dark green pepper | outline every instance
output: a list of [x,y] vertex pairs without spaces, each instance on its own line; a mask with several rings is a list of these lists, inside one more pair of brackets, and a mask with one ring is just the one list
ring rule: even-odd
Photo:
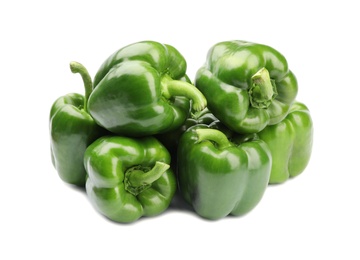
[[191,100],[195,111],[200,111],[206,107],[206,100],[200,91],[188,82],[181,80],[186,74],[186,62],[182,55],[172,46],[150,41],[145,41],[129,45],[117,51],[106,60],[96,74],[94,81],[94,90],[89,98],[88,107],[90,113],[98,124],[114,133],[129,136],[144,136],[168,132],[179,128],[187,118]]
[[260,138],[267,143],[271,151],[273,162],[269,183],[272,184],[277,183],[281,183],[292,177],[296,176],[303,172],[309,162],[312,150],[313,138],[313,123],[308,108],[303,103],[295,102],[291,107],[289,113],[285,119],[276,125],[268,126],[258,134]]
[[72,62],[70,66],[72,73],[80,73],[83,79],[85,88],[85,96],[75,93],[68,94],[57,99],[51,107],[49,129],[50,127],[50,141],[52,161],[61,179],[65,182],[79,186],[85,186],[86,172],[83,163],[84,152],[89,145],[100,136],[104,135],[106,131],[97,125],[87,111],[86,106],[88,98],[92,90],[92,81],[86,69],[80,63]]
[[203,67],[198,70],[196,77],[195,85],[204,95],[208,100],[208,107],[214,115],[230,129],[239,133],[255,133],[260,131],[268,125],[272,125],[276,124],[286,117],[291,105],[294,101],[296,97],[298,88],[296,79],[294,75],[288,68],[287,62],[283,55],[274,49],[268,46],[242,41],[228,41],[216,44],[209,50],[206,63]]
[[86,184],[86,191],[91,202],[97,210],[111,220],[118,222],[132,222],[143,216],[154,216],[163,212],[169,205],[176,191],[176,179],[170,167],[170,155],[166,148],[154,137],[133,138],[118,136],[106,136],[97,140],[88,147],[84,156],[84,161],[85,167],[88,173],[88,178]]
[[196,212],[201,216],[208,219],[220,219],[230,214],[236,216],[245,214],[252,210],[260,201],[267,187],[270,174],[271,162],[272,161],[270,151],[265,142],[257,138],[255,134],[245,136],[237,135],[233,135],[230,141],[222,131],[216,129],[212,129],[204,125],[197,125],[188,129],[182,136],[180,140],[178,152],[178,179],[180,192],[186,201],[191,204]]

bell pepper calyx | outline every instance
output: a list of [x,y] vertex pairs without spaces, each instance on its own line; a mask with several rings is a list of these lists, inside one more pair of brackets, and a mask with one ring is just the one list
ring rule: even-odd
[[214,129],[197,129],[195,130],[198,138],[198,143],[200,143],[204,141],[209,141],[213,143],[219,150],[222,150],[227,148],[233,146],[233,145],[228,139],[226,135],[222,132],[218,130]]
[[125,176],[124,180],[125,188],[128,192],[135,196],[136,196],[145,190],[151,187],[151,184],[161,177],[165,171],[167,171],[171,166],[163,162],[157,161],[153,167],[145,167],[141,165],[134,166],[130,168],[125,172]]
[[162,94],[165,98],[169,99],[174,96],[183,96],[193,101],[192,108],[195,111],[200,111],[204,109],[207,105],[207,103],[206,99],[202,93],[193,85],[187,82],[173,79],[169,76],[165,74],[162,78],[161,82],[162,90]]
[[91,93],[93,89],[93,85],[92,80],[86,68],[81,64],[77,62],[73,61],[71,62],[70,63],[70,68],[73,74],[74,73],[79,73],[81,76],[84,84],[85,92],[83,108],[85,112],[88,112],[87,105],[88,100]]
[[251,77],[252,84],[249,90],[249,95],[251,106],[255,108],[261,109],[265,109],[269,107],[273,100],[277,95],[277,91],[275,81],[271,79],[268,70],[264,67],[263,67]]

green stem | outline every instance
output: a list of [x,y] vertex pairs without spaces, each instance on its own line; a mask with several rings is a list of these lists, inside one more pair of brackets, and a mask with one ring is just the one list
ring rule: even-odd
[[125,189],[132,194],[136,196],[144,190],[151,186],[151,184],[161,177],[165,171],[167,171],[171,166],[163,162],[157,161],[153,168],[147,169],[149,168],[142,168],[141,166],[137,166],[133,167],[126,171],[125,176]]
[[84,109],[87,113],[88,112],[87,107],[87,103],[93,87],[92,80],[86,68],[81,64],[73,61],[73,62],[70,63],[70,68],[73,73],[79,73],[81,76],[84,84],[85,92],[84,105]]
[[207,128],[205,129],[197,129],[195,130],[198,137],[198,141],[201,142],[205,140],[215,142],[220,150],[225,149],[229,147],[233,146],[231,142],[228,139],[226,135],[222,132],[218,130],[214,129]]
[[184,96],[193,101],[192,108],[196,111],[200,111],[204,109],[207,105],[207,103],[206,99],[202,93],[193,85],[187,82],[178,80],[174,80],[172,79],[168,76],[164,76],[162,80],[162,93],[164,97],[168,99],[174,96]]
[[275,83],[271,80],[268,70],[265,68],[263,68],[253,75],[251,79],[252,81],[252,85],[249,90],[249,96],[251,105],[256,108],[265,108],[269,107],[272,101],[275,97],[277,95]]

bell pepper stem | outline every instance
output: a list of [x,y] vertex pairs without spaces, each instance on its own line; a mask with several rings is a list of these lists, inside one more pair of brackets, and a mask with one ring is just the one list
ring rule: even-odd
[[202,93],[193,85],[187,82],[178,80],[174,80],[172,79],[168,76],[164,76],[162,80],[162,93],[164,97],[168,99],[174,96],[182,96],[187,97],[187,98],[192,100],[193,104],[192,105],[192,109],[195,111],[200,111],[204,109],[207,105],[207,103],[206,99]]
[[125,189],[132,194],[136,196],[144,190],[151,186],[151,184],[161,177],[165,171],[167,171],[170,167],[170,165],[163,162],[157,161],[154,166],[154,167],[149,169],[138,166],[133,167],[126,171],[125,176]]
[[277,95],[275,83],[271,80],[269,73],[267,69],[263,67],[256,73],[251,77],[252,85],[249,90],[249,96],[251,105],[255,108],[265,108],[269,107],[272,101],[275,97]]
[[230,142],[225,134],[219,130],[213,129],[197,129],[195,130],[198,137],[198,141],[199,143],[203,141],[211,141],[215,143],[217,145],[218,149],[222,150],[232,146],[234,145]]
[[73,73],[79,73],[81,76],[84,84],[85,92],[84,105],[84,109],[87,113],[88,112],[87,108],[87,104],[88,100],[93,88],[92,80],[86,68],[81,64],[77,62],[74,61],[70,63],[70,68]]

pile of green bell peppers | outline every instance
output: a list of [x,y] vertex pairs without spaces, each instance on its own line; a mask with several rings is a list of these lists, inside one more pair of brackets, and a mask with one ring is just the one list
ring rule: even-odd
[[219,42],[209,49],[205,63],[197,72],[193,83],[186,73],[187,63],[181,53],[173,46],[152,41],[142,41],[122,47],[104,60],[93,80],[83,65],[77,62],[70,62],[70,70],[83,78],[85,94],[71,93],[58,98],[51,107],[49,124],[51,160],[58,174],[64,182],[84,188],[91,203],[97,211],[112,221],[126,223],[135,221],[142,217],[151,217],[163,213],[170,205],[178,189],[183,200],[190,204],[196,214],[204,218],[214,220],[223,218],[229,215],[240,216],[250,212],[261,200],[269,184],[281,183],[302,173],[309,163],[313,141],[313,124],[308,107],[296,100],[298,89],[296,77],[290,69],[284,56],[270,46],[242,41]]

